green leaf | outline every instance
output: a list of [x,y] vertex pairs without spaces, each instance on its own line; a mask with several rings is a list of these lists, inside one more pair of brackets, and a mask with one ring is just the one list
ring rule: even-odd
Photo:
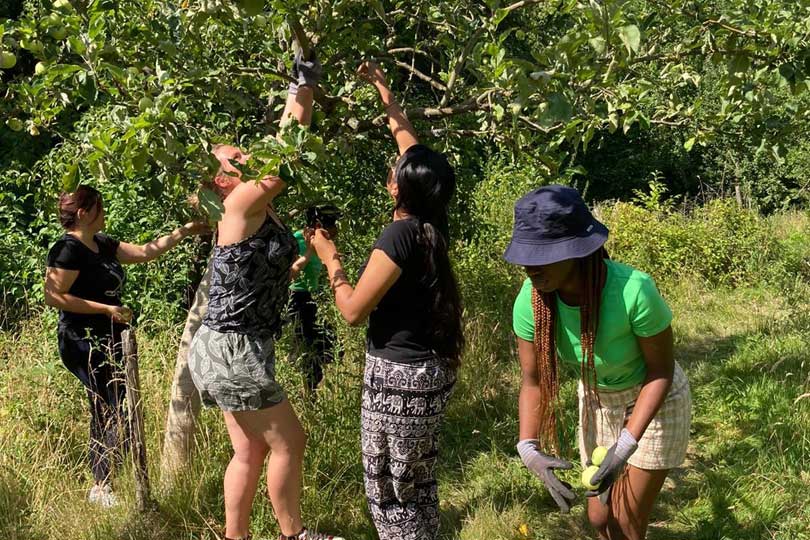
[[78,164],[72,164],[68,169],[61,179],[62,187],[65,192],[73,192],[79,184],[78,171]]
[[796,71],[794,65],[790,63],[786,63],[779,66],[779,71],[780,75],[785,82],[791,85],[795,83],[796,77]]
[[686,151],[689,152],[691,151],[696,141],[696,137],[693,137],[684,142],[683,146]]
[[289,163],[285,163],[280,166],[279,171],[279,176],[283,181],[289,185],[293,185],[295,182],[295,178],[293,170]]
[[597,54],[600,55],[604,54],[606,49],[606,41],[603,37],[599,36],[600,37],[595,37],[588,40],[588,42]]
[[619,28],[620,36],[625,46],[629,52],[637,53],[640,47],[640,41],[641,37],[639,28],[635,25],[627,25]]
[[728,65],[729,71],[732,75],[736,75],[741,74],[745,72],[749,69],[750,65],[750,59],[747,55],[741,54],[736,54],[731,60]]
[[501,8],[496,10],[493,19],[493,23],[496,27],[508,16],[509,12],[506,8]]
[[560,93],[553,93],[548,96],[548,107],[540,120],[546,125],[552,125],[561,122],[568,122],[573,113],[573,108],[572,106],[564,95]]
[[210,222],[217,222],[221,220],[224,209],[222,202],[216,193],[210,189],[206,188],[203,188],[199,191],[198,196],[200,207],[208,216]]

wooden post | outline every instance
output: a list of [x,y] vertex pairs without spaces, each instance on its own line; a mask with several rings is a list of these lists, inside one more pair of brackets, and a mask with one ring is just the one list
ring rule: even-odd
[[134,329],[128,328],[122,332],[123,353],[125,365],[128,418],[131,429],[131,452],[133,460],[135,480],[137,510],[142,513],[152,506],[148,473],[145,434],[139,374],[137,343]]

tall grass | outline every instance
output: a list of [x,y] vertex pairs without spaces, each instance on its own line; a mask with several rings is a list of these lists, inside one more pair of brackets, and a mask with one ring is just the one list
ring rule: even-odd
[[[638,264],[657,278],[676,315],[677,358],[690,377],[694,399],[693,429],[687,464],[668,479],[651,523],[650,539],[810,539],[810,465],[810,399],[796,399],[810,390],[810,288],[801,269],[810,259],[810,218],[799,213],[758,220],[750,228],[767,232],[757,240],[781,246],[765,268],[751,269],[742,280],[715,280],[690,270],[687,258],[678,272],[650,263],[644,252],[613,246],[613,257]],[[231,451],[219,413],[208,409],[201,414],[193,469],[172,488],[156,487],[158,510],[143,516],[135,513],[131,472],[125,469],[115,483],[124,504],[108,511],[87,504],[85,495],[92,481],[86,463],[87,415],[84,391],[57,358],[54,314],[48,312],[25,321],[14,333],[0,333],[0,534],[9,539],[218,539],[223,526],[222,476]],[[516,455],[518,370],[510,326],[511,304],[520,281],[519,273],[499,263],[491,246],[469,247],[457,263],[466,299],[468,349],[445,423],[439,472],[443,539],[590,538],[581,503],[569,516],[561,516],[537,480],[523,468]],[[305,398],[301,374],[286,359],[287,337],[279,345],[279,376],[309,435],[303,501],[307,521],[355,540],[376,538],[364,501],[359,443],[359,404],[362,369],[362,331],[339,327],[347,348],[344,360],[328,367],[323,388],[314,402]],[[141,325],[139,336],[148,448],[154,480],[180,327],[157,321]],[[256,498],[251,526],[256,538],[273,538],[278,534],[268,499]],[[564,385],[566,458],[576,459],[573,437],[575,416],[574,377],[568,376]],[[655,227],[697,226],[701,218],[666,215],[654,222],[649,223],[636,239],[661,233]],[[637,207],[603,207],[602,213],[637,211]],[[683,232],[684,242],[710,241]],[[568,481],[576,482],[578,470],[568,473]]]

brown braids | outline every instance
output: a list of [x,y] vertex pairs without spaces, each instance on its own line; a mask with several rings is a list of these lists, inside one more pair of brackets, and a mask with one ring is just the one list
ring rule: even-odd
[[[532,302],[535,324],[534,342],[540,389],[540,401],[537,412],[539,419],[538,438],[542,448],[555,453],[559,450],[557,427],[557,416],[559,387],[558,372],[558,362],[555,339],[556,335],[556,293],[541,293],[533,288],[532,293]],[[591,422],[592,408],[589,403],[594,397],[598,400],[594,355],[594,347],[598,329],[601,295],[606,279],[606,266],[603,261],[609,258],[607,251],[602,247],[594,253],[579,260],[584,295],[580,309],[580,339],[582,351],[581,374],[586,400],[586,413],[582,429],[587,431],[587,425]]]

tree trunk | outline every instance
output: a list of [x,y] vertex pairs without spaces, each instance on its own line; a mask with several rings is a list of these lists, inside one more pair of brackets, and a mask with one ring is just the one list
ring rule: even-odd
[[136,508],[141,513],[145,512],[152,507],[148,469],[143,411],[139,373],[139,366],[137,344],[134,330],[130,328],[122,332],[123,353],[125,364],[126,389],[128,413],[128,421],[131,427],[131,451],[134,468],[136,495]]
[[212,260],[210,256],[205,272],[196,291],[193,303],[189,310],[176,359],[176,365],[168,410],[161,464],[162,481],[165,486],[172,486],[179,474],[186,470],[190,462],[194,444],[196,418],[200,409],[200,398],[192,380],[188,365],[188,355],[191,342],[207,310],[209,289],[212,267]]

